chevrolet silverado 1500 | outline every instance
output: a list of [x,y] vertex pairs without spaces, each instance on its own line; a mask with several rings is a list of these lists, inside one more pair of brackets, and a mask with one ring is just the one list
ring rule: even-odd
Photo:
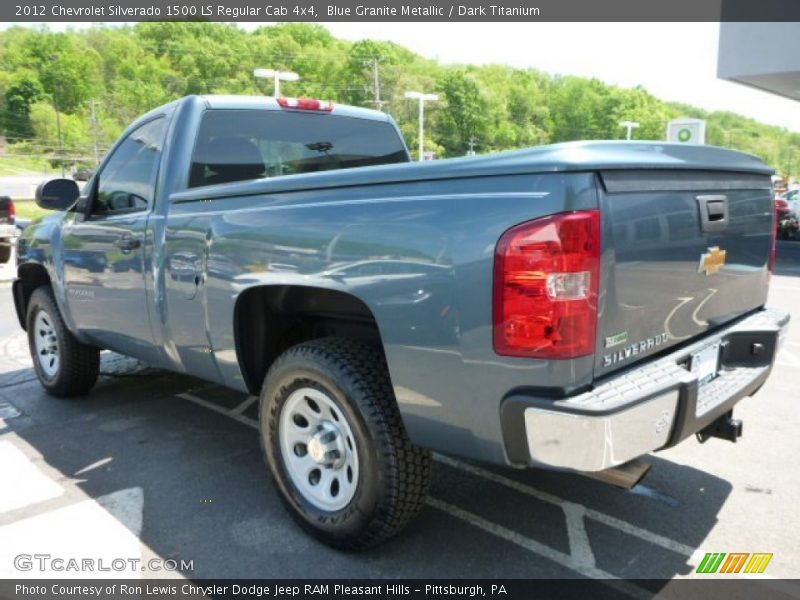
[[769,168],[755,157],[719,148],[658,143],[592,142],[562,144],[488,156],[406,165],[409,155],[393,121],[382,113],[310,100],[192,96],[152,111],[128,128],[80,194],[72,180],[52,180],[39,187],[37,202],[58,211],[29,226],[20,239],[14,302],[42,385],[55,396],[86,394],[98,378],[98,349],[109,349],[259,396],[261,437],[265,456],[283,500],[302,527],[334,546],[354,548],[378,543],[401,529],[422,508],[430,476],[430,450],[513,467],[533,466],[587,472],[607,470],[695,435],[737,439],[742,425],[731,416],[734,404],[758,390],[768,376],[790,317],[765,305],[774,251],[774,216]]

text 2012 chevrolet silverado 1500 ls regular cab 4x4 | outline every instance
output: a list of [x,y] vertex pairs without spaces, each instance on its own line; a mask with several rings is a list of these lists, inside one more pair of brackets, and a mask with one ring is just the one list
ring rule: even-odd
[[41,186],[38,201],[64,210],[28,227],[21,238],[14,296],[20,322],[27,330],[36,371],[45,389],[58,396],[88,392],[98,376],[98,348],[110,349],[260,396],[261,437],[267,460],[285,504],[305,528],[332,545],[353,548],[377,543],[396,532],[421,509],[428,486],[431,450],[507,465],[600,472],[696,434],[735,438],[740,432],[731,407],[766,381],[790,317],[765,305],[774,249],[774,218],[769,169],[755,157],[717,148],[651,143],[600,142],[572,143],[480,157],[407,165],[409,156],[394,123],[382,113],[309,101],[230,97],[189,97],[149,113],[126,131],[79,197],[74,182],[56,179]]

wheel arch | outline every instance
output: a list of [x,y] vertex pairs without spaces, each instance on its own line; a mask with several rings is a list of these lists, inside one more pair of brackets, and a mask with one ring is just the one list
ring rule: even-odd
[[13,282],[12,290],[16,312],[20,325],[23,330],[27,330],[26,318],[28,305],[31,296],[34,290],[40,286],[53,284],[46,268],[42,264],[32,262],[20,265],[17,272],[18,278]]
[[234,335],[237,360],[248,390],[255,395],[260,392],[266,373],[270,366],[281,353],[293,345],[319,338],[334,336],[359,339],[379,346],[382,352],[384,347],[377,319],[365,302],[352,294],[338,290],[300,285],[266,285],[249,288],[238,296],[234,310]]

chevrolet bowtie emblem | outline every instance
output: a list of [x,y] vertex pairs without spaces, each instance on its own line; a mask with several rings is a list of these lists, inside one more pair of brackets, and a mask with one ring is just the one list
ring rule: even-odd
[[707,252],[702,254],[700,260],[698,268],[698,273],[703,272],[708,276],[717,273],[725,263],[727,254],[726,250],[722,250],[718,247],[710,247]]

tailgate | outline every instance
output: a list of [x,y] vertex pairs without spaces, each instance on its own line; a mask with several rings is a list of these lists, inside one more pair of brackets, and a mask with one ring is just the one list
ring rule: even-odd
[[600,200],[603,246],[595,376],[600,377],[675,345],[686,342],[765,304],[768,288],[768,264],[772,248],[773,208],[770,176],[763,173],[713,171],[631,169],[600,171]]

